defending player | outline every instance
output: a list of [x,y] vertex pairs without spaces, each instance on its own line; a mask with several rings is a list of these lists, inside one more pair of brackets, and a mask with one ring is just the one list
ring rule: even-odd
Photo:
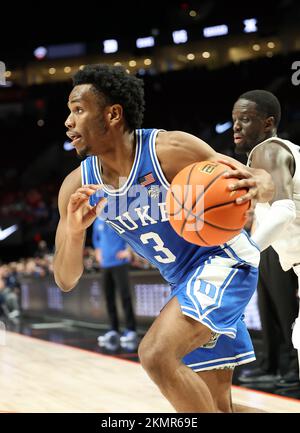
[[[258,223],[258,227],[252,238],[263,252],[270,244],[278,254],[282,268],[286,271],[293,268],[298,277],[300,288],[300,158],[300,147],[289,141],[277,137],[277,128],[280,121],[281,109],[278,99],[271,93],[264,90],[254,90],[242,94],[236,102],[233,108],[234,133],[236,149],[240,152],[248,153],[248,163],[251,167],[262,168],[268,171],[272,176],[275,186],[275,193],[273,199],[264,204],[257,204],[255,211]],[[293,329],[293,345],[298,351],[298,358],[300,358],[300,320],[298,316]],[[237,184],[242,187],[243,180]],[[238,175],[242,175],[242,169]]]

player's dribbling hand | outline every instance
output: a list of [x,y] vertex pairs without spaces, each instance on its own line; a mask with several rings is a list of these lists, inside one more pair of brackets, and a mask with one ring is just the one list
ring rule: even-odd
[[94,207],[89,204],[89,199],[96,191],[100,189],[98,185],[94,185],[86,185],[77,189],[70,197],[67,209],[67,229],[74,234],[83,232],[92,224],[103,208],[107,200],[102,197]]
[[269,173],[262,169],[243,166],[244,167],[236,166],[232,163],[229,163],[227,160],[219,161],[229,166],[229,171],[223,176],[229,178],[235,178],[240,179],[230,185],[230,188],[232,191],[245,188],[248,189],[248,192],[236,200],[237,204],[242,204],[248,200],[252,200],[254,199],[258,202],[267,202],[271,201],[274,195],[275,190],[275,186],[271,176]]

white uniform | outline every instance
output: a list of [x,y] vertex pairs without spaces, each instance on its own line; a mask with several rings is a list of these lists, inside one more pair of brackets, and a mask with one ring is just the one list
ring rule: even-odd
[[[272,243],[272,246],[279,256],[280,263],[284,271],[286,271],[293,268],[298,277],[298,296],[300,289],[300,147],[289,141],[276,137],[272,137],[256,145],[249,154],[247,166],[251,166],[251,162],[253,153],[257,148],[268,142],[277,142],[283,147],[288,149],[294,157],[295,163],[295,171],[293,177],[293,198],[296,208],[296,219],[290,223],[278,239]],[[294,326],[292,339],[294,347],[298,349],[299,365],[300,363],[300,316],[299,314]],[[258,226],[263,221],[267,212],[270,207],[269,203],[260,203],[256,205],[255,212]]]
[[[298,264],[300,264],[300,147],[287,140],[284,140],[277,137],[271,137],[254,147],[248,157],[248,165],[250,166],[253,152],[259,147],[268,142],[268,141],[277,142],[285,148],[288,148],[294,156],[295,164],[295,172],[293,178],[293,198],[296,208],[296,219],[291,223],[288,226],[278,239],[272,243],[272,246],[278,254],[282,268],[286,271]],[[256,205],[255,212],[258,225],[264,218],[270,206],[268,203],[260,203]]]

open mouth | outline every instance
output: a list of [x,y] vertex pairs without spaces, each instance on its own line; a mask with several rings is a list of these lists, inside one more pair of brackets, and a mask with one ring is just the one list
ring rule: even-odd
[[234,143],[237,144],[243,141],[243,136],[234,136]]
[[81,137],[82,136],[78,136],[78,137],[73,139],[72,141],[72,145],[75,146],[76,146],[79,141],[80,141]]
[[65,134],[71,139],[73,145],[75,146],[80,139],[81,137],[81,135],[74,132],[69,131]]

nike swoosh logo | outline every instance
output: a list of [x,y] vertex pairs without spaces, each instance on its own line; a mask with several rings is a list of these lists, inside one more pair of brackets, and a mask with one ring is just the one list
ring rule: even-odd
[[0,242],[8,237],[18,229],[18,225],[14,225],[2,230],[0,227]]

